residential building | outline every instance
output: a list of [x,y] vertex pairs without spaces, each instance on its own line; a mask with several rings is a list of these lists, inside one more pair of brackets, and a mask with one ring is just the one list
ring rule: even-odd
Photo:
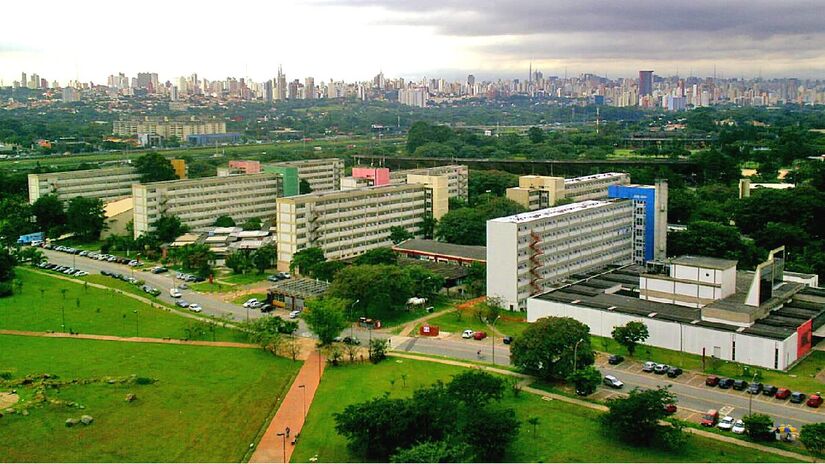
[[486,247],[482,246],[460,245],[430,240],[412,238],[404,241],[393,246],[392,249],[399,255],[410,259],[467,266],[473,263],[486,264]]
[[501,298],[509,310],[525,310],[527,297],[546,291],[554,284],[575,274],[601,268],[613,264],[631,264],[633,255],[633,231],[634,203],[629,200],[614,199],[603,201],[591,200],[489,220],[487,224],[487,262],[496,264],[487,269],[487,295]]
[[173,168],[178,179],[187,179],[188,175],[188,167],[185,159],[171,159],[170,162]]
[[506,197],[531,210],[542,209],[555,206],[560,199],[568,199],[575,202],[608,198],[607,189],[610,185],[630,184],[630,177],[627,173],[609,172],[567,179],[560,177],[541,176],[531,175],[519,177],[519,187],[507,188]]
[[283,196],[292,196],[300,194],[300,181],[297,167],[291,167],[275,165],[261,165],[260,161],[244,160],[234,160],[229,162],[228,167],[217,167],[217,175],[222,176],[252,174],[257,174],[262,172],[279,174],[282,178],[283,186]]
[[287,270],[294,254],[303,249],[311,247],[320,247],[328,259],[343,259],[353,257],[375,248],[392,246],[389,230],[393,227],[401,227],[416,236],[421,236],[421,223],[430,213],[427,208],[428,188],[422,184],[381,186],[342,191],[327,191],[277,199],[278,266],[279,270]]
[[297,168],[297,173],[300,180],[304,180],[308,182],[312,192],[320,192],[340,189],[340,182],[343,177],[344,167],[344,160],[337,158],[323,158],[317,159],[287,161],[263,165],[264,171],[274,168],[292,167]]
[[653,71],[639,71],[639,84],[638,91],[639,97],[649,96],[652,95],[653,87]]
[[651,262],[644,266],[635,265],[581,275],[543,294],[531,297],[527,300],[527,319],[530,323],[547,316],[571,317],[587,325],[591,334],[609,338],[614,328],[632,322],[643,322],[649,330],[648,345],[726,361],[743,363],[770,369],[787,369],[811,351],[814,338],[825,336],[825,290],[784,278],[784,248],[771,251],[767,261],[759,265],[755,272],[737,270],[735,261],[695,256],[680,257],[667,262]]
[[60,200],[67,201],[75,197],[98,198],[105,202],[122,198],[131,195],[133,183],[140,182],[141,175],[132,167],[118,167],[112,168],[32,174],[28,174],[29,202],[33,203],[40,197],[50,194],[55,194]]
[[468,186],[469,170],[467,165],[445,165],[435,167],[394,171],[390,172],[390,184],[399,184],[408,183],[408,175],[433,176],[446,176],[448,184],[448,192],[449,198],[457,198],[468,202]]
[[106,226],[101,233],[101,240],[113,235],[126,235],[128,229],[128,225],[133,219],[133,201],[131,196],[109,202],[104,205],[105,224]]
[[400,104],[405,105],[423,108],[427,107],[428,89],[421,87],[423,88],[403,89],[398,89],[398,100]]
[[218,217],[230,215],[238,224],[255,217],[262,220],[271,219],[275,214],[275,199],[283,195],[282,176],[270,172],[240,176],[212,177],[141,184],[135,184],[132,189],[134,201],[134,233],[136,237],[152,230],[152,224],[163,215],[177,216],[182,223],[194,230],[211,226]]
[[667,180],[657,180],[655,186],[637,185],[610,185],[607,190],[608,198],[619,198],[632,200],[634,204],[634,223],[633,227],[634,257],[634,263],[643,264],[647,261],[654,260],[664,260],[667,256],[666,250],[667,242],[668,187]]
[[226,121],[215,119],[202,120],[194,117],[186,119],[171,119],[167,117],[147,117],[140,119],[135,118],[118,120],[113,122],[113,135],[136,136],[140,134],[156,135],[166,139],[174,136],[181,142],[189,141],[189,135],[210,134],[226,134]]

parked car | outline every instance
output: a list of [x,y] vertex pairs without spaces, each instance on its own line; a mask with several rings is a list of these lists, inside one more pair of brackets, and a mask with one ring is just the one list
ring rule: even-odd
[[194,312],[198,313],[202,312],[202,307],[198,304],[194,303],[189,305],[189,310]]
[[245,303],[244,302],[242,306],[246,308],[250,308],[252,304],[254,304],[258,302],[259,301],[255,298],[249,298]]
[[343,343],[350,345],[360,345],[361,341],[356,337],[353,337],[347,336],[342,339]]
[[738,434],[743,434],[745,431],[745,425],[742,419],[737,419],[734,423],[731,429],[732,432]]
[[288,272],[280,272],[277,274],[280,278],[285,279],[289,279],[291,278],[291,274]]
[[675,378],[682,374],[683,372],[681,368],[673,366],[672,366],[668,369],[667,374],[667,376],[671,378]]
[[132,260],[128,262],[128,265],[133,267],[136,266],[140,264],[139,261],[135,260]]
[[711,409],[703,415],[701,420],[699,421],[702,426],[712,427],[716,425],[719,419],[719,414],[717,410]]
[[294,310],[289,313],[289,318],[294,319],[299,317],[300,313],[300,311],[296,310]]
[[181,299],[175,302],[176,305],[182,308],[188,308],[190,304],[190,303],[185,300]]
[[281,280],[277,275],[271,275],[267,277],[267,280],[271,282],[277,282]]
[[733,387],[734,381],[733,379],[727,378],[724,378],[720,379],[718,384],[719,388],[724,389],[729,389]]
[[270,304],[264,304],[260,307],[260,311],[263,313],[268,313],[272,311],[274,309],[272,305]]
[[182,290],[187,289],[189,288],[187,284],[184,282],[180,282],[182,283],[178,284],[178,288]]
[[605,377],[604,375],[603,383],[608,386],[612,388],[618,389],[622,388],[624,384],[619,379],[612,375],[606,375]]
[[722,421],[719,421],[718,428],[722,430],[729,431],[730,431],[733,426],[735,419],[731,416],[725,416],[725,417],[720,420]]
[[608,363],[611,365],[615,365],[619,364],[624,361],[624,358],[620,355],[613,354],[608,357]]
[[778,399],[782,399],[782,400],[786,399],[791,395],[791,391],[789,389],[785,388],[778,388],[777,392],[775,394],[775,398]]
[[792,403],[799,404],[803,402],[805,400],[806,396],[804,393],[800,392],[792,392],[790,396],[790,402]]
[[168,272],[168,269],[164,267],[155,267],[151,269],[151,272],[154,274],[158,274],[166,272]]
[[821,395],[817,393],[818,394],[813,394],[809,397],[807,402],[806,403],[807,406],[814,408],[818,408],[822,405],[823,401]]
[[486,338],[487,336],[486,332],[482,331],[478,331],[473,333],[473,339],[478,340],[482,340]]
[[182,294],[178,288],[171,288],[169,291],[171,297],[174,298],[178,298],[182,297]]
[[667,404],[664,406],[665,412],[669,415],[675,414],[677,411],[677,407],[675,404],[669,403],[671,404]]
[[762,392],[763,396],[773,396],[777,393],[778,389],[776,386],[770,385],[764,385]]
[[645,372],[653,372],[657,364],[651,361],[648,361],[643,364],[642,371]]
[[655,368],[654,369],[654,373],[658,375],[661,375],[666,373],[670,367],[671,366],[669,366],[665,364],[656,364]]
[[462,338],[467,339],[472,338],[474,334],[474,331],[470,329],[465,329],[462,333]]
[[264,303],[260,301],[257,301],[249,305],[249,308],[252,309],[257,309],[263,306]]
[[757,382],[752,384],[748,387],[747,392],[750,394],[757,395],[762,392],[763,387],[762,383]]
[[508,344],[507,345],[511,344],[514,338],[512,337],[514,336],[504,336],[502,340],[504,344]]
[[749,385],[747,381],[741,380],[735,380],[733,384],[733,389],[739,391],[743,391],[748,388]]

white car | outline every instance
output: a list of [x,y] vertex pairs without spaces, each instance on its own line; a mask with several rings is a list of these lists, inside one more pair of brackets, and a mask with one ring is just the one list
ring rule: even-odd
[[744,422],[740,419],[736,420],[731,429],[733,433],[739,434],[743,434],[745,431],[745,426]]
[[175,298],[179,298],[183,295],[182,294],[178,288],[171,288],[169,291],[171,297]]
[[198,313],[202,312],[202,307],[198,304],[194,303],[190,305],[189,306],[189,310],[194,312]]
[[622,388],[624,384],[619,379],[614,376],[610,375],[606,375],[603,379],[603,383],[609,387],[618,389]]
[[300,314],[300,311],[296,310],[294,310],[289,313],[289,317],[292,319],[293,319],[297,318]]
[[735,420],[732,416],[726,416],[718,423],[718,428],[722,430],[729,431],[731,430],[734,424]]
[[474,331],[470,329],[465,329],[462,334],[462,338],[467,339],[472,338],[474,334]]
[[243,302],[243,307],[248,308],[254,307],[253,306],[253,305],[258,303],[258,300],[255,298],[250,298],[252,299],[248,299],[244,304]]

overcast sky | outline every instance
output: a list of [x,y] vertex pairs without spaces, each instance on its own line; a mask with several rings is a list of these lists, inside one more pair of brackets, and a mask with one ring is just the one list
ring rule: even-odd
[[659,0],[552,0],[538,1],[472,0],[291,0],[207,2],[142,0],[138,2],[39,0],[36,4],[20,1],[3,2],[0,32],[0,77],[7,85],[20,78],[21,71],[64,83],[70,78],[105,83],[107,75],[123,71],[131,76],[140,71],[158,72],[162,81],[195,72],[209,79],[248,76],[257,82],[274,76],[280,63],[289,79],[313,76],[318,80],[368,80],[382,69],[387,76],[461,78],[472,72],[479,78],[526,78],[529,64],[548,75],[575,75],[586,72],[615,77],[633,77],[639,69],[654,69],[658,75],[712,75],[715,65],[718,76],[808,77],[825,78],[825,0],[694,0],[676,3]]

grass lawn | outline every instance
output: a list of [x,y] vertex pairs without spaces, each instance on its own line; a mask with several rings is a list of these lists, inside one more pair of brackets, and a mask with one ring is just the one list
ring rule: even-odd
[[220,276],[216,278],[223,282],[239,285],[244,285],[256,283],[267,283],[266,279],[269,274],[264,273],[260,274],[254,271],[246,274],[233,274]]
[[[120,290],[129,293],[144,297],[151,300],[157,301],[158,304],[166,304],[155,297],[141,290],[139,286],[117,279],[111,277],[98,274],[92,274],[82,277],[77,277],[77,279],[82,280]],[[140,274],[136,277],[139,278]]]
[[[86,407],[82,410],[60,405],[50,405],[30,408],[28,416],[8,415],[2,418],[3,444],[0,448],[0,462],[238,462],[242,460],[275,404],[291,383],[300,364],[253,349],[226,348],[8,336],[0,336],[0,370],[11,370],[15,378],[35,373],[55,374],[64,379],[86,379],[108,376],[136,376],[157,379],[156,383],[150,385],[97,383],[85,385],[71,385],[48,391],[48,397],[77,402]],[[94,417],[93,425],[68,428],[63,423],[70,417],[79,418],[84,413]],[[34,393],[32,387],[17,387],[22,399],[28,402]],[[138,399],[131,403],[123,401],[127,393],[135,393]]]
[[519,335],[530,325],[526,321],[526,317],[522,315],[525,313],[510,312],[504,311],[494,326],[504,335],[515,336]]
[[[661,451],[647,448],[636,448],[605,437],[599,428],[598,412],[557,401],[544,401],[540,397],[526,393],[514,398],[508,391],[503,401],[504,405],[515,409],[522,425],[519,435],[505,458],[505,462],[704,462],[779,462],[787,460],[778,456],[744,449],[734,445],[697,437],[689,437],[688,445],[680,452]],[[387,392],[392,396],[409,396],[416,387],[427,385],[439,379],[448,381],[450,377],[462,371],[460,367],[407,359],[391,358],[378,365],[363,364],[327,369],[308,415],[307,423],[292,457],[292,462],[306,462],[316,455],[319,462],[360,462],[363,457],[351,455],[346,447],[346,441],[335,432],[333,413],[342,411],[347,405],[363,401]],[[541,421],[534,436],[526,418],[537,415]],[[407,374],[407,387],[402,386],[401,374]]]
[[[751,373],[749,377],[743,374],[744,365],[733,362],[718,360],[713,361],[710,357],[706,358],[705,369],[702,368],[702,356],[649,346],[639,345],[636,351],[635,357],[631,358],[642,362],[650,360],[710,374],[750,380],[754,372],[759,371],[762,376],[761,382],[808,393],[820,391],[825,388],[825,384],[815,378],[816,374],[825,367],[825,351],[814,351],[802,361],[786,373],[757,367],[750,367]],[[626,355],[627,351],[613,340],[608,338],[592,336],[592,345],[595,350]]]
[[481,331],[490,332],[489,328],[469,311],[456,310],[427,320],[428,323],[433,326],[438,326],[441,332],[461,333],[466,329],[470,329],[476,331]]
[[235,285],[231,285],[219,283],[216,281],[210,284],[207,280],[203,282],[189,284],[190,289],[198,292],[207,293],[224,293],[232,291],[237,288]]
[[[98,289],[36,273],[26,268],[16,267],[17,278],[23,281],[22,293],[0,299],[0,328],[16,330],[40,331],[73,331],[86,334],[99,334],[121,336],[132,336],[184,338],[186,328],[197,322],[169,310],[151,306],[110,290]],[[217,327],[215,331],[215,340],[246,341],[246,335],[233,329]],[[65,310],[65,330],[62,329],[64,310]]]

